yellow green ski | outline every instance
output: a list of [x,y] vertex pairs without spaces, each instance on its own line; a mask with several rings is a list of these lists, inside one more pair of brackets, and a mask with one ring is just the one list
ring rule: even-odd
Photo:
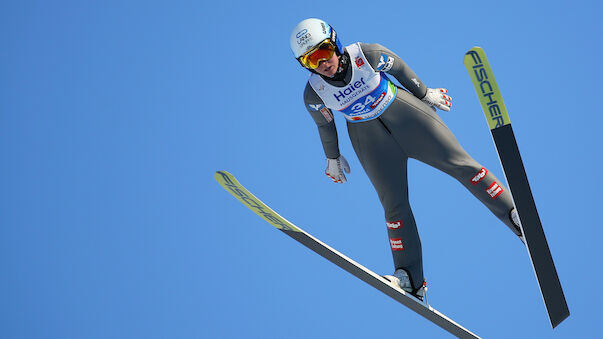
[[242,185],[236,179],[233,175],[225,171],[219,171],[215,173],[215,178],[221,186],[251,210],[269,223],[308,248],[360,279],[409,308],[450,333],[460,338],[475,339],[479,337],[433,308],[398,287],[394,286],[386,279],[363,266],[301,229],[282,217],[252,194]]

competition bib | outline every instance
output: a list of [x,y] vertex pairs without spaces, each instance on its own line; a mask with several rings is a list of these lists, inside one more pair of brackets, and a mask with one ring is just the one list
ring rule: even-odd
[[376,72],[368,63],[358,43],[345,47],[350,56],[352,71],[352,78],[348,85],[344,87],[340,87],[334,86],[328,83],[318,74],[311,74],[309,81],[311,86],[323,101],[328,108],[341,112],[348,121],[353,122],[358,122],[371,120],[377,118],[391,103],[395,97],[397,92],[397,88],[387,77],[384,73]]

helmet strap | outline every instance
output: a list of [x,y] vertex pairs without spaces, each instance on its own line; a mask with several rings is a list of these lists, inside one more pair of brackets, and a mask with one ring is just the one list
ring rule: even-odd
[[339,64],[338,69],[334,76],[330,79],[334,80],[343,81],[347,73],[347,71],[349,67],[350,61],[350,57],[347,51],[343,51],[345,52],[343,54],[339,56]]

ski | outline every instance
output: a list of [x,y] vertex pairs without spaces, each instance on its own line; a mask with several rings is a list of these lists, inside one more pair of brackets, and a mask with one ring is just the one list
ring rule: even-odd
[[459,338],[480,338],[427,304],[422,302],[399,288],[392,286],[386,279],[363,266],[296,226],[278,214],[251,193],[235,179],[233,175],[225,171],[217,171],[214,176],[220,185],[251,210],[276,228],[318,254],[370,285],[419,314],[438,326]]
[[483,49],[475,46],[464,55],[464,63],[469,73],[478,96],[492,135],[502,168],[512,196],[513,202],[520,218],[521,228],[532,264],[552,327],[554,328],[570,315],[569,310],[536,207],[507,111],[490,65]]

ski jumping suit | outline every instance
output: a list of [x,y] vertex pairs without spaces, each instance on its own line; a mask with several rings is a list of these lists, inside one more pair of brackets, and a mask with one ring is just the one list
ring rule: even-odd
[[[512,200],[509,192],[495,176],[469,156],[432,107],[420,100],[425,96],[427,88],[401,58],[379,44],[356,43],[345,47],[345,53],[350,56],[344,79],[338,81],[312,73],[305,88],[304,99],[306,107],[317,124],[326,158],[334,159],[340,156],[337,133],[332,113],[333,110],[340,111],[347,120],[348,133],[355,152],[378,194],[384,210],[388,234],[395,267],[405,269],[408,273],[414,289],[419,289],[424,282],[421,243],[409,202],[407,176],[407,159],[413,158],[445,172],[456,179],[463,185],[516,234],[521,234],[510,219],[510,212],[513,208]],[[385,73],[395,77],[408,91],[398,87],[391,82]]]

